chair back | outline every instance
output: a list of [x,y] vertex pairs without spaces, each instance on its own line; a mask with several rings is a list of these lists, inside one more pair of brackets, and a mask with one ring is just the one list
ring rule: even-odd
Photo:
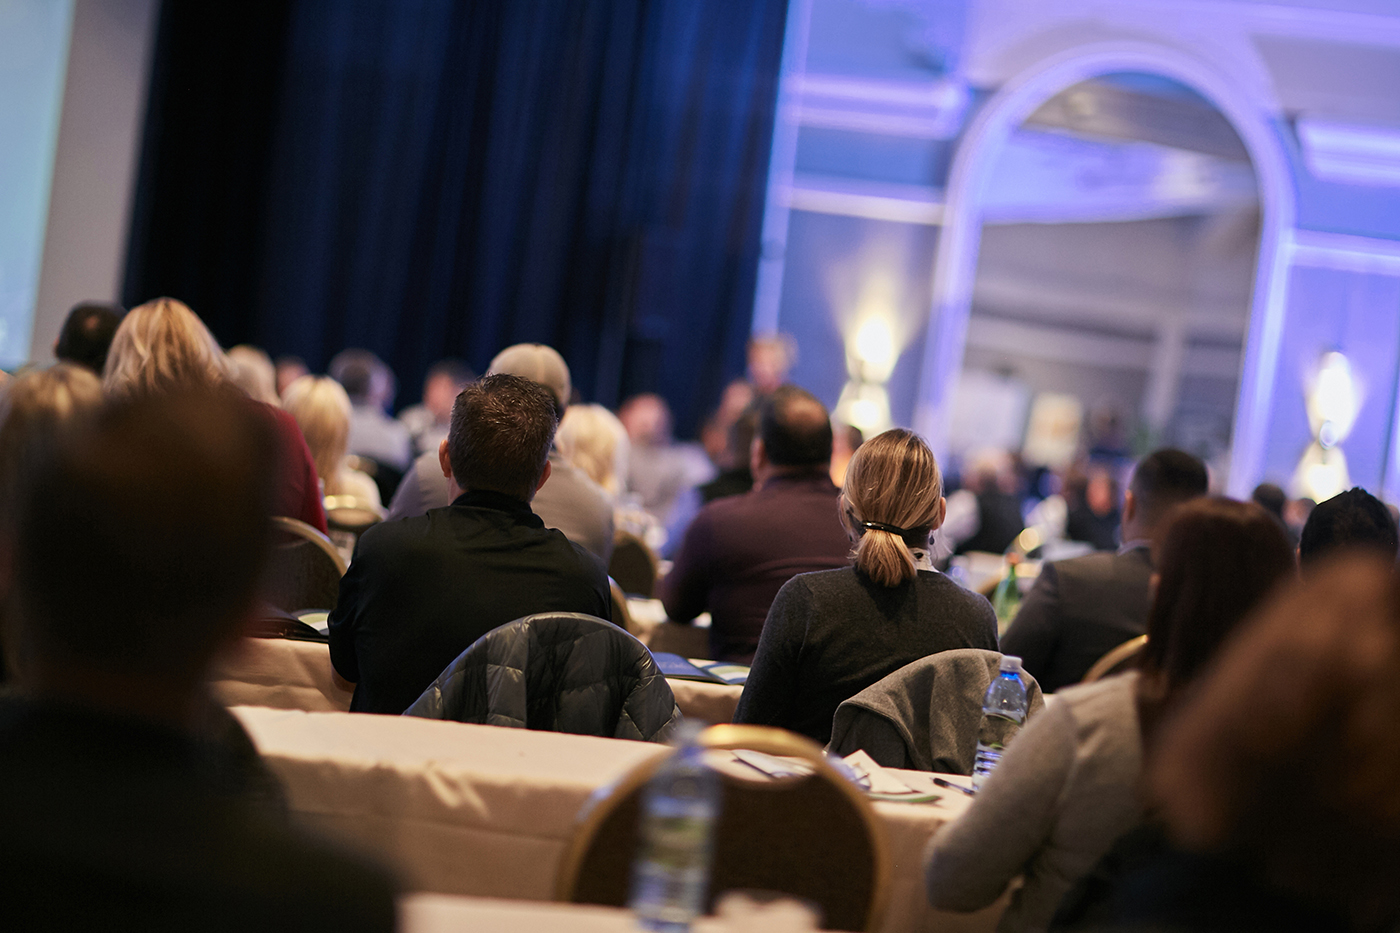
[[650,598],[653,594],[658,574],[658,558],[641,538],[629,531],[618,529],[614,534],[614,547],[609,563],[609,575],[615,580],[625,593]]
[[262,585],[262,598],[273,606],[292,613],[308,609],[334,610],[338,597],[340,580],[346,570],[346,564],[328,537],[309,525],[294,518],[278,516],[272,519],[276,530],[276,536]]
[[643,643],[611,622],[581,613],[553,612],[531,615],[500,626],[477,639],[424,692],[404,715],[550,731],[664,742],[682,718],[669,685]]
[[[804,760],[812,773],[796,778],[751,780],[721,768],[722,804],[715,835],[708,905],[726,891],[736,889],[767,889],[811,901],[823,910],[825,929],[876,930],[884,914],[890,871],[888,849],[883,829],[863,794],[829,765],[814,742],[784,730],[758,726],[725,724],[711,727],[701,734],[700,744],[715,750],[746,749]],[[633,861],[637,848],[643,789],[666,757],[661,756],[636,768],[590,802],[581,815],[555,885],[557,899],[577,903],[625,906]]]
[[1080,683],[1091,683],[1108,676],[1130,669],[1137,661],[1147,642],[1147,635],[1145,634],[1125,641],[1108,652],[1092,665]]
[[[953,649],[925,657],[894,672],[837,706],[829,750],[840,757],[863,749],[881,766],[970,775],[973,766],[984,697],[989,684],[998,676],[1002,654],[984,649]],[[1045,703],[1036,679],[1022,672],[1027,689],[1028,717],[1039,713]]]

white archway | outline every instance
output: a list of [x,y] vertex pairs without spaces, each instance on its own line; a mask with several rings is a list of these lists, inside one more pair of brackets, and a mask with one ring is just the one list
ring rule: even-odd
[[1007,81],[981,109],[958,144],[947,185],[943,224],[936,251],[931,325],[927,335],[914,421],[940,455],[946,453],[949,410],[964,354],[982,226],[981,204],[998,155],[1013,131],[1045,101],[1078,82],[1116,72],[1147,72],[1178,80],[1209,99],[1232,124],[1250,155],[1258,181],[1261,212],[1261,235],[1231,443],[1231,467],[1228,489],[1232,495],[1247,495],[1262,470],[1263,449],[1281,341],[1289,250],[1294,224],[1294,189],[1288,162],[1265,109],[1212,67],[1189,54],[1169,46],[1125,41],[1095,43],[1065,50],[1036,64]]

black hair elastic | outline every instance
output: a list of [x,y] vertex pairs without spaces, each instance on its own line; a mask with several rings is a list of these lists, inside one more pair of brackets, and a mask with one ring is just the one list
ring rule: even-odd
[[870,530],[877,530],[886,532],[903,538],[909,536],[911,532],[894,525],[878,522],[864,521],[860,523],[863,528]]

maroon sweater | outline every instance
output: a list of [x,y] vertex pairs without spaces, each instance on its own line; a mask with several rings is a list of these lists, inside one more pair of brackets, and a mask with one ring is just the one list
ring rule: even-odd
[[660,582],[660,594],[671,620],[688,621],[707,609],[711,613],[710,648],[713,659],[751,663],[770,606],[782,585],[797,574],[846,566],[851,545],[838,517],[839,492],[824,469],[770,478],[763,486],[745,494],[719,499],[705,506],[687,529],[670,574]]

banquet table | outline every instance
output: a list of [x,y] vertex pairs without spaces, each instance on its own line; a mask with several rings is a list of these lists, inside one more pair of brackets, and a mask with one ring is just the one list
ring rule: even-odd
[[[552,900],[557,870],[581,809],[592,796],[637,766],[668,750],[657,744],[402,717],[241,707],[234,709],[267,762],[286,787],[292,812],[309,827],[382,859],[399,872],[409,890],[537,901]],[[933,804],[874,803],[889,841],[893,869],[889,903],[882,929],[908,931],[992,930],[996,910],[965,916],[937,913],[927,906],[922,883],[922,853],[936,829],[965,810],[969,797],[945,791],[946,795]],[[896,772],[915,788],[934,790],[929,774]]]
[[[348,711],[353,687],[334,676],[326,643],[280,638],[245,638],[232,654],[218,662],[210,682],[217,701],[229,706],[244,705],[313,711]],[[711,724],[731,721],[742,690],[742,686],[667,678],[683,715]]]

